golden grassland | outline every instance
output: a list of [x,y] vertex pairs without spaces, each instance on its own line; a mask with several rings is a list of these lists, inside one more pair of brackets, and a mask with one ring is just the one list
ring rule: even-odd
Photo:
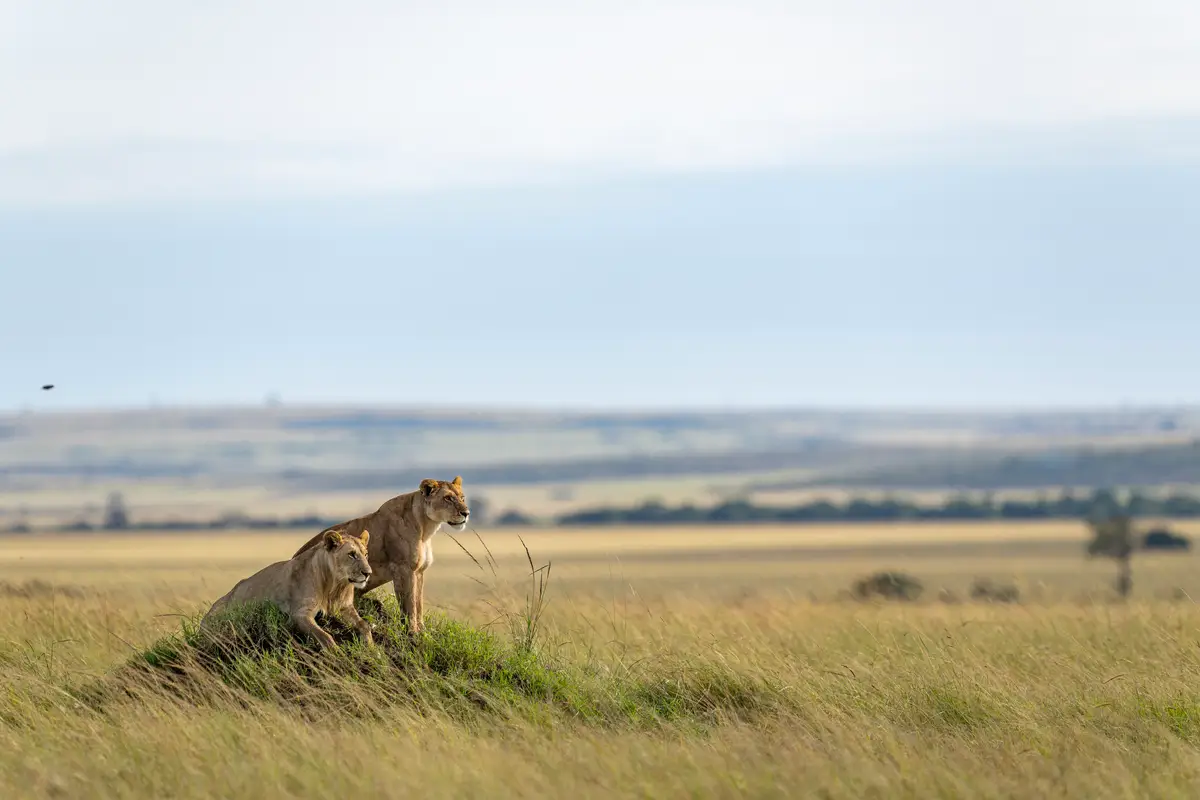
[[[1140,556],[1135,562],[1135,596],[1125,604],[1111,597],[1112,564],[1083,559],[1084,527],[1058,522],[717,528],[482,531],[455,536],[482,566],[441,533],[426,595],[434,613],[484,626],[522,607],[529,584],[526,544],[536,565],[553,562],[538,652],[602,700],[604,692],[644,692],[645,687],[680,687],[660,717],[578,714],[538,700],[464,713],[457,706],[395,702],[381,714],[326,709],[320,713],[232,691],[199,705],[168,693],[149,693],[94,708],[78,700],[78,688],[110,678],[125,661],[179,628],[180,616],[199,612],[237,580],[273,560],[285,558],[312,532],[37,536],[0,538],[0,797],[334,797],[342,795],[451,797],[754,796],[828,797],[1193,797],[1200,782],[1200,615],[1200,567],[1194,554]],[[914,603],[855,602],[841,596],[853,579],[884,567],[903,570],[925,581],[926,592]],[[1015,605],[971,602],[966,590],[976,576],[1016,583],[1023,595]]]

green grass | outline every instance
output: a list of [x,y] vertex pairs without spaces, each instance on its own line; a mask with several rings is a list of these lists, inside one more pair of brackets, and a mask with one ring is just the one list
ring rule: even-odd
[[385,718],[391,709],[402,707],[470,724],[482,715],[531,721],[552,719],[602,726],[654,726],[673,721],[706,725],[748,721],[786,704],[786,693],[769,682],[742,675],[721,664],[699,662],[616,665],[559,658],[533,638],[533,622],[511,625],[518,635],[511,638],[440,614],[428,615],[423,633],[413,638],[401,624],[395,607],[370,599],[362,604],[360,614],[375,625],[373,645],[368,645],[335,619],[322,621],[340,646],[324,654],[294,629],[285,615],[269,602],[231,606],[216,618],[213,631],[201,630],[194,617],[183,621],[178,632],[164,637],[103,678],[80,689],[78,696],[98,711],[116,697],[145,699],[151,695],[168,696],[194,703],[266,702],[299,710],[315,717]]

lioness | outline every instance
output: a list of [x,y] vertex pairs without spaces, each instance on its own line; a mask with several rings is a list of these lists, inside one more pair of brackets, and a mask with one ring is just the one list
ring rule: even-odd
[[[461,476],[457,476],[450,482],[430,478],[422,480],[417,490],[394,497],[383,503],[375,512],[333,527],[366,527],[377,532],[368,551],[374,572],[365,585],[354,590],[356,598],[391,580],[403,616],[413,634],[422,631],[424,573],[434,561],[431,539],[444,523],[454,531],[463,531],[469,518],[469,508],[463,493]],[[324,531],[303,545],[296,556],[317,545]]]
[[297,554],[289,560],[270,564],[251,576],[238,582],[229,592],[214,603],[200,623],[203,628],[215,612],[231,603],[264,600],[272,601],[289,616],[298,629],[314,637],[323,650],[337,646],[332,636],[316,624],[315,617],[319,611],[328,617],[335,614],[355,628],[368,644],[374,644],[370,625],[358,615],[353,603],[355,589],[366,586],[373,575],[367,554],[370,537],[366,529],[359,538],[343,534],[341,530],[328,529],[320,535],[321,546]]

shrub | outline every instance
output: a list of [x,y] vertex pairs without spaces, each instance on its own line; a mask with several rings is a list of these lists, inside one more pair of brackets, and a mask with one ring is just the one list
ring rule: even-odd
[[923,590],[923,586],[919,580],[902,572],[883,571],[861,579],[855,582],[852,589],[852,593],[856,598],[864,600],[876,597],[892,600],[911,601],[918,599]]
[[1019,589],[1014,584],[1002,584],[995,582],[988,578],[977,578],[972,585],[969,596],[976,600],[990,602],[1013,603],[1019,600]]
[[1146,533],[1142,541],[1142,548],[1146,550],[1176,550],[1185,551],[1190,550],[1191,542],[1189,538],[1165,528],[1155,528]]

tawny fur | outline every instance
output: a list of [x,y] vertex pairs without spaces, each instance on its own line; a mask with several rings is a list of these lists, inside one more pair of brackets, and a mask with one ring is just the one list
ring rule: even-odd
[[371,626],[359,616],[353,604],[355,584],[364,585],[373,577],[367,550],[371,540],[368,530],[364,529],[359,539],[335,529],[327,529],[315,541],[321,545],[296,554],[290,560],[273,563],[251,576],[240,581],[225,595],[216,601],[201,621],[202,627],[211,626],[210,619],[214,613],[232,603],[267,600],[274,602],[290,618],[297,628],[315,638],[322,650],[337,646],[332,636],[317,625],[315,618],[318,612],[328,616],[337,616],[353,627],[368,644],[373,644]]
[[[434,560],[431,539],[444,523],[455,530],[463,530],[469,517],[469,509],[462,488],[461,476],[456,476],[452,481],[424,479],[417,490],[394,497],[383,503],[375,512],[340,524],[334,527],[367,528],[375,532],[370,541],[368,556],[374,572],[364,588],[354,590],[356,598],[391,580],[404,619],[414,634],[423,629],[423,596],[425,572]],[[297,551],[297,555],[315,547],[325,531],[311,539]]]

